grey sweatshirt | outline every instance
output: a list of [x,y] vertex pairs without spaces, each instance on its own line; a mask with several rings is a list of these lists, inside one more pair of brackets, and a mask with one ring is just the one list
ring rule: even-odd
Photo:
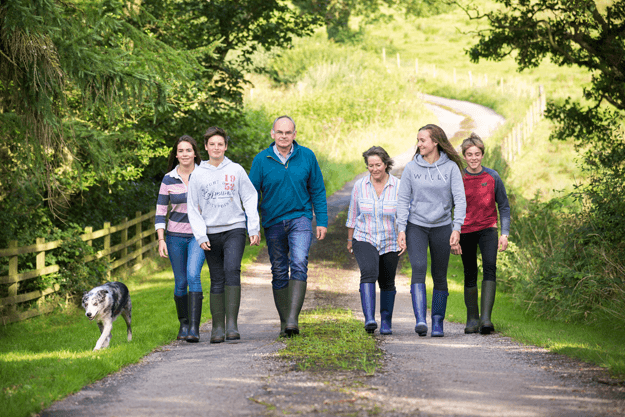
[[192,173],[189,182],[187,197],[187,210],[189,219],[194,236],[199,244],[209,241],[207,234],[219,233],[238,228],[247,228],[250,236],[259,234],[260,228],[259,217],[257,209],[258,194],[243,167],[225,157],[219,166],[215,167],[207,161],[203,161]]
[[456,163],[449,159],[446,153],[440,151],[440,159],[430,165],[420,154],[415,156],[406,166],[402,173],[398,197],[397,216],[398,232],[405,232],[408,221],[413,224],[425,227],[438,227],[452,223],[452,206],[454,209],[453,230],[460,231],[466,215],[466,200],[462,176],[459,168]]

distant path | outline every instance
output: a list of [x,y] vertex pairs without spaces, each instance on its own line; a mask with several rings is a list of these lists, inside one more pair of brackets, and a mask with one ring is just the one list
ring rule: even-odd
[[[416,337],[406,277],[399,277],[393,336],[382,338],[381,346],[386,353],[385,367],[372,378],[358,373],[311,374],[294,370],[292,365],[276,359],[275,353],[283,346],[276,338],[279,331],[279,323],[271,292],[271,277],[266,249],[257,262],[245,271],[239,326],[242,337],[240,342],[212,345],[208,343],[210,324],[202,326],[200,343],[174,342],[149,355],[142,361],[87,387],[43,411],[41,416],[266,416],[403,415],[540,416],[581,415],[616,415],[625,411],[622,402],[605,399],[606,393],[579,377],[579,364],[573,361],[564,369],[559,363],[562,357],[550,354],[541,349],[522,346],[497,335],[484,337],[476,335],[464,336],[462,324],[446,324],[446,337],[437,339]],[[338,250],[343,249],[344,231],[338,227],[337,235],[314,247],[311,253],[309,287],[304,309],[331,305],[351,308],[357,317],[361,317],[358,290],[358,272],[353,259],[339,270],[325,259],[339,240]],[[425,96],[439,123],[451,138],[469,127],[485,138],[504,119],[487,109],[468,103]],[[348,204],[353,181],[328,199],[331,223]],[[414,148],[394,157],[398,175],[413,155]],[[467,117],[476,123],[470,127]]]

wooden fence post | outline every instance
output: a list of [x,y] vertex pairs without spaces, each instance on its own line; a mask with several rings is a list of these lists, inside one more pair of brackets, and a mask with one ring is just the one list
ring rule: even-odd
[[[18,255],[15,255],[9,258],[9,268],[8,272],[9,280],[12,281],[8,289],[8,297],[17,297],[19,283],[17,282],[18,268]],[[18,248],[18,241],[12,239],[9,243],[9,249]],[[16,310],[16,303],[13,303],[8,310],[13,314]]]
[[[42,251],[37,253],[36,258],[36,263],[35,268],[38,270],[45,268],[45,251]],[[40,308],[42,306],[45,300],[45,295],[44,295],[37,300],[37,304]],[[41,245],[45,243],[45,238],[36,238],[36,243],[37,245]]]
[[[93,231],[93,227],[89,226],[90,227],[85,227],[84,232],[85,230],[85,234],[91,234]],[[93,246],[93,240],[87,240],[87,244],[90,246]]]
[[[142,247],[142,240],[141,236],[142,230],[142,225],[140,221],[139,220],[136,224],[135,229],[135,235],[138,239],[135,246],[136,250],[140,251]],[[142,253],[139,253],[137,257],[137,262],[141,262],[143,258],[143,257]],[[139,211],[135,213],[136,218],[140,218],[141,216],[141,212]]]
[[[110,231],[111,223],[109,222],[105,222],[103,226],[104,230],[105,228],[107,233],[104,237],[104,253],[106,253],[105,257],[108,263],[110,264],[111,259],[110,252]],[[107,280],[110,281],[111,277],[111,273],[110,269],[108,270],[107,271]]]

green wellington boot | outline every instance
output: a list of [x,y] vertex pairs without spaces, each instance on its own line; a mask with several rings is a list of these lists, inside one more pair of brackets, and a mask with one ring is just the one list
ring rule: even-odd
[[241,286],[225,286],[225,302],[226,324],[226,334],[225,336],[226,340],[239,340],[240,338],[237,322],[240,305],[241,291]]
[[285,330],[287,336],[291,336],[299,334],[298,319],[305,297],[307,283],[304,281],[290,279],[288,287],[289,303],[289,307]]
[[496,292],[496,281],[482,281],[481,306],[481,311],[480,328],[479,330],[481,334],[489,334],[495,330],[493,324],[491,320],[492,309],[494,304]]
[[464,330],[464,334],[478,333],[480,326],[480,320],[478,302],[478,287],[477,286],[473,287],[464,287],[464,298],[465,304],[467,311],[467,319],[466,326]]
[[279,337],[284,337],[287,335],[285,330],[286,328],[286,322],[289,311],[289,294],[288,286],[284,288],[279,290],[273,289],[274,302],[280,318],[281,326]]
[[210,309],[212,317],[212,326],[210,343],[219,343],[224,342],[225,338],[225,293],[217,294],[210,293]]

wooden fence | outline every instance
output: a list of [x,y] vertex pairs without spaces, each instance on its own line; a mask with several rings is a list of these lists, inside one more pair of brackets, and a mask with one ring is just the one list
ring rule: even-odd
[[[1,320],[3,324],[19,321],[48,312],[54,307],[45,303],[45,297],[59,290],[58,285],[41,291],[33,291],[26,293],[20,293],[20,283],[35,278],[58,272],[59,265],[45,265],[46,251],[50,251],[59,247],[63,242],[59,240],[47,242],[42,238],[38,238],[35,244],[21,247],[17,247],[17,241],[10,241],[8,249],[0,249],[0,258],[8,258],[8,275],[0,276],[0,285],[8,285],[8,296],[0,299]],[[85,228],[85,232],[80,238],[92,247],[95,239],[103,239],[101,250],[86,258],[87,262],[95,259],[106,258],[110,264],[109,278],[111,271],[117,270],[117,275],[123,275],[141,268],[150,253],[158,244],[154,227],[155,210],[146,214],[136,213],[136,217],[131,220],[125,219],[120,225],[112,226],[107,221],[101,230],[93,231],[92,227]],[[18,256],[27,254],[35,254],[36,264],[34,270],[20,271],[18,263]],[[38,307],[28,309],[24,311],[18,311],[18,304],[35,300]],[[121,243],[111,246],[111,236],[115,233],[120,233]],[[149,220],[152,225],[146,230],[142,230],[142,223]],[[134,236],[128,239],[128,230],[134,229]]]

